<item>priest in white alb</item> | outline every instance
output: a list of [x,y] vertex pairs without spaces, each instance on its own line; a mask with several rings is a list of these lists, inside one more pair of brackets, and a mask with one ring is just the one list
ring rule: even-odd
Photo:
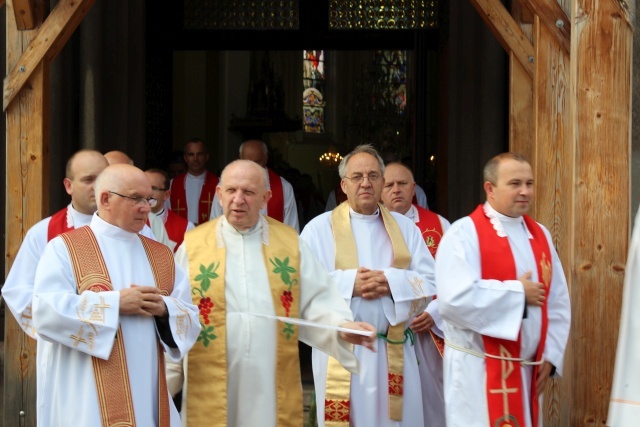
[[183,270],[175,265],[172,252],[168,247],[138,234],[145,224],[153,200],[151,185],[144,172],[130,165],[121,164],[107,167],[98,177],[95,188],[98,211],[93,217],[89,226],[79,228],[56,237],[46,247],[36,271],[33,304],[34,323],[46,352],[37,352],[37,371],[47,373],[39,392],[38,425],[43,427],[69,425],[88,427],[103,425],[126,425],[176,427],[181,422],[168,392],[165,375],[165,356],[177,360],[184,356],[196,340],[200,329],[196,308],[191,302],[188,280]]
[[[371,325],[353,321],[350,311],[334,287],[328,275],[293,228],[260,214],[260,210],[267,204],[272,192],[266,188],[267,172],[263,167],[249,160],[238,160],[231,163],[223,170],[217,192],[223,208],[223,215],[186,233],[184,241],[176,254],[176,261],[188,271],[194,302],[199,305],[202,328],[198,341],[182,364],[173,364],[167,367],[172,393],[183,390],[182,417],[184,426],[283,427],[299,427],[303,425],[302,391],[298,350],[298,340],[333,355],[350,371],[357,372],[358,364],[348,343],[372,346],[374,329]],[[316,323],[319,327],[299,326],[295,322],[299,318]],[[335,327],[348,328],[339,333]]]
[[[428,305],[423,312],[414,318],[411,324],[411,328],[415,334],[415,348],[418,361],[422,390],[424,422],[424,426],[446,426],[445,415],[443,384],[443,366],[444,344],[443,322],[438,310],[438,301],[435,297]],[[384,175],[385,181],[381,197],[384,204],[390,211],[400,213],[408,217],[416,224],[430,252],[435,260],[438,246],[445,231],[449,228],[450,224],[445,218],[431,211],[412,203],[415,195],[416,185],[412,171],[401,162],[386,163]]]
[[453,223],[441,241],[436,261],[436,277],[439,311],[443,318],[446,343],[444,362],[444,386],[447,427],[485,427],[489,425],[535,427],[542,425],[542,393],[552,376],[561,376],[564,356],[570,325],[570,304],[567,283],[549,231],[527,215],[534,197],[534,179],[531,166],[523,156],[516,153],[503,153],[491,159],[484,168],[484,185],[487,201],[468,216]]
[[377,331],[376,354],[358,347],[354,350],[362,366],[361,373],[352,375],[321,351],[313,351],[312,355],[319,426],[411,427],[424,425],[421,388],[413,336],[410,326],[412,319],[423,311],[434,292],[434,261],[413,221],[398,213],[390,212],[379,203],[384,180],[384,165],[377,151],[369,144],[357,147],[343,159],[339,167],[342,188],[348,199],[332,211],[324,213],[308,223],[301,234],[335,282],[340,295],[349,304],[355,320],[373,324]]

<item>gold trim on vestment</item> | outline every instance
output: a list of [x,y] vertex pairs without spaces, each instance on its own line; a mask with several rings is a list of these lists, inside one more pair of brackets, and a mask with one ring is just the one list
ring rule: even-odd
[[[325,426],[330,427],[348,426],[350,418],[350,388],[351,374],[333,358],[329,357],[327,372],[325,407]],[[335,270],[344,270],[355,269],[359,268],[356,244],[350,221],[350,210],[348,202],[342,202],[331,214],[332,231],[335,242]],[[389,418],[398,421],[402,420],[402,403],[404,372],[404,345],[387,343],[389,406]],[[398,225],[389,211],[379,204],[379,211],[392,244],[394,256],[392,268],[407,269],[411,262],[411,255]],[[388,340],[394,342],[404,342],[404,322],[397,325],[390,325],[387,332]]]
[[[188,362],[186,412],[188,426],[226,426],[228,419],[227,381],[234,381],[227,378],[227,339],[234,339],[227,336],[225,286],[226,250],[223,240],[216,234],[221,232],[220,217],[199,226],[196,231],[186,232],[184,241],[189,264],[189,275],[194,303],[200,306],[200,318],[203,328],[197,342],[190,352]],[[295,230],[265,216],[268,236],[267,242],[263,241],[263,255],[276,315],[287,317],[299,317],[300,292],[299,273],[300,263],[298,237]],[[276,425],[298,427],[303,424],[303,410],[298,345],[298,327],[285,323],[277,323],[276,376],[276,383],[272,392],[276,394]]]
[[[122,328],[118,327],[113,347],[108,360],[92,357],[92,361],[102,424],[102,426],[134,427],[136,425]],[[68,249],[79,295],[86,290],[97,292],[113,290],[107,268],[94,234],[90,227],[86,226],[60,235]],[[168,248],[143,236],[139,236],[147,254],[157,286],[163,294],[171,294],[173,287],[175,270],[170,268],[157,269],[158,265],[173,264],[173,255]],[[169,398],[165,375],[164,360],[164,349],[158,340],[158,375],[159,427],[170,427],[170,415]],[[80,342],[80,332],[76,341]],[[102,308],[109,308],[102,303]]]

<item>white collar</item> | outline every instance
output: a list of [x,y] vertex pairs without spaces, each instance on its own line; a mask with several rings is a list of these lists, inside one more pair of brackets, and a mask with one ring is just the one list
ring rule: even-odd
[[503,223],[510,224],[521,224],[527,233],[528,239],[534,239],[527,227],[522,216],[514,218],[505,215],[498,212],[487,202],[484,203],[483,208],[485,213],[490,219],[491,224],[499,237],[508,237],[504,227]]

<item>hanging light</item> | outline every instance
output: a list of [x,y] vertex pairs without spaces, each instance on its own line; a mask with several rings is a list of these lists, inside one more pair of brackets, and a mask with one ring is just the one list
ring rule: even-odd
[[331,146],[328,151],[324,153],[320,156],[319,161],[321,165],[330,167],[333,166],[337,166],[344,157],[339,153]]

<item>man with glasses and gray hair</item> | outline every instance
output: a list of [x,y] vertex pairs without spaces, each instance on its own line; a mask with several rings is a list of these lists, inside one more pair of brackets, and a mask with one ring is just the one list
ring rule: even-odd
[[152,207],[156,205],[150,182],[144,172],[131,165],[119,164],[107,167],[96,180],[95,191],[98,213],[93,216],[89,225],[58,236],[47,245],[36,270],[33,304],[33,320],[47,352],[38,352],[37,370],[47,373],[41,388],[42,394],[38,408],[38,425],[73,425],[90,426],[104,424],[178,426],[181,421],[168,392],[165,375],[165,355],[176,361],[184,356],[195,342],[200,330],[197,307],[192,304],[188,277],[174,261],[173,252],[164,245],[140,235]]
[[378,332],[375,353],[357,346],[354,351],[361,363],[360,375],[352,375],[325,354],[314,349],[312,355],[319,425],[358,425],[375,427],[424,426],[420,380],[410,325],[412,319],[423,311],[435,291],[434,261],[413,221],[400,214],[389,211],[379,203],[384,182],[384,163],[372,145],[361,145],[345,156],[339,167],[342,188],[348,199],[331,211],[318,216],[308,223],[301,235],[332,277],[340,293],[352,310],[355,321],[366,322],[375,326]]

